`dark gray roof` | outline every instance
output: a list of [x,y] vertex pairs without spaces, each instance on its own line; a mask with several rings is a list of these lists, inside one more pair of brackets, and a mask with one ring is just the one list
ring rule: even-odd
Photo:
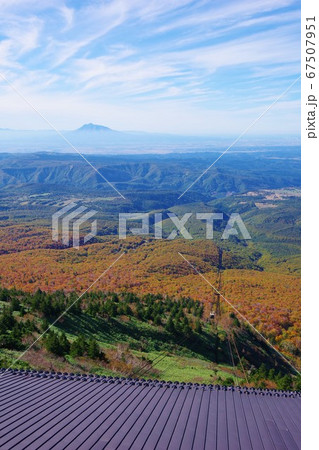
[[3,371],[0,375],[0,448],[5,449],[85,449],[133,449],[137,450],[168,449],[247,450],[300,449],[300,394],[296,392],[287,392],[238,387],[226,387],[196,384],[93,376],[17,370]]

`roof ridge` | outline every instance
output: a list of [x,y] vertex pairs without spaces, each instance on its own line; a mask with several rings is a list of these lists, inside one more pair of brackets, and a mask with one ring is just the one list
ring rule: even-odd
[[11,369],[1,368],[0,373],[5,374],[21,375],[40,378],[45,378],[80,381],[110,383],[120,383],[136,385],[165,387],[170,388],[215,390],[234,391],[238,392],[241,394],[264,395],[280,397],[300,397],[301,393],[298,391],[287,391],[265,388],[265,389],[243,386],[227,386],[202,383],[202,384],[197,383],[159,380],[127,377],[109,376],[95,374],[75,373],[71,373],[55,371],[47,371],[31,369]]

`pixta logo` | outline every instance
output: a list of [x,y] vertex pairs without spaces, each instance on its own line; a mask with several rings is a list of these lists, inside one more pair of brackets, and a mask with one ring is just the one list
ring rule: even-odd
[[[72,236],[72,246],[75,248],[79,248],[80,242],[80,226],[89,220],[98,212],[94,210],[87,210],[87,208],[83,206],[78,206],[76,203],[72,202],[67,205],[52,215],[52,240],[57,241],[59,240],[60,230],[61,229],[62,242],[65,246],[70,244],[70,236]],[[86,243],[97,234],[97,220],[93,220],[91,223],[91,231],[84,236],[84,243]]]
[[[146,213],[119,213],[119,238],[124,240],[127,236],[128,231],[129,232],[134,235],[150,235],[150,214]],[[239,213],[232,213],[229,217],[221,237],[223,239],[229,239],[230,236],[242,236],[242,239],[249,240],[251,237]],[[165,238],[171,240],[178,236],[178,233],[186,239],[194,239],[187,229],[186,224],[193,214],[194,213],[185,213],[180,219],[173,213],[166,214],[176,228]],[[223,220],[224,216],[223,213],[196,213],[196,220],[204,220],[206,223],[206,239],[214,239],[214,222],[217,220]],[[155,213],[153,222],[154,224],[154,235],[155,239],[163,239],[163,217],[162,213]],[[141,221],[141,227],[135,227],[127,229],[127,222],[131,223],[137,221]]]

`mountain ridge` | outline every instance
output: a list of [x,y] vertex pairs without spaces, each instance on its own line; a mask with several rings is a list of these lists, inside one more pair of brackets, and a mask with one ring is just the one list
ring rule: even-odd
[[75,130],[75,132],[108,132],[117,132],[117,131],[103,125],[96,124],[92,123],[88,123],[81,126],[81,127]]

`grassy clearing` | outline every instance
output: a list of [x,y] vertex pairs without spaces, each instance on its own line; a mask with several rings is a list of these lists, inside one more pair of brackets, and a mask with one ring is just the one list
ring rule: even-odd
[[105,361],[101,362],[68,355],[64,358],[57,358],[38,345],[23,356],[22,360],[15,362],[22,352],[0,349],[1,366],[8,367],[12,365],[16,368],[33,368],[45,370],[56,370],[74,372],[85,372],[103,375],[119,376],[126,375],[144,378],[155,378],[176,381],[207,383],[214,383],[232,376],[231,366],[216,366],[213,362],[212,336],[206,332],[189,339],[179,339],[166,332],[162,327],[155,327],[149,323],[138,320],[134,317],[123,317],[106,320],[92,317],[86,314],[76,315],[68,314],[63,320],[52,327],[56,331],[64,331],[69,340],[73,341],[79,334],[83,334],[87,339],[94,336],[105,355]]
[[[230,377],[235,378],[231,367],[226,365],[217,365],[207,360],[195,358],[172,355],[165,355],[165,357],[160,353],[153,352],[143,355],[152,361],[152,366],[158,370],[160,374],[160,379],[183,382],[214,383],[218,383],[219,379],[225,380]],[[238,380],[243,380],[240,376]]]

